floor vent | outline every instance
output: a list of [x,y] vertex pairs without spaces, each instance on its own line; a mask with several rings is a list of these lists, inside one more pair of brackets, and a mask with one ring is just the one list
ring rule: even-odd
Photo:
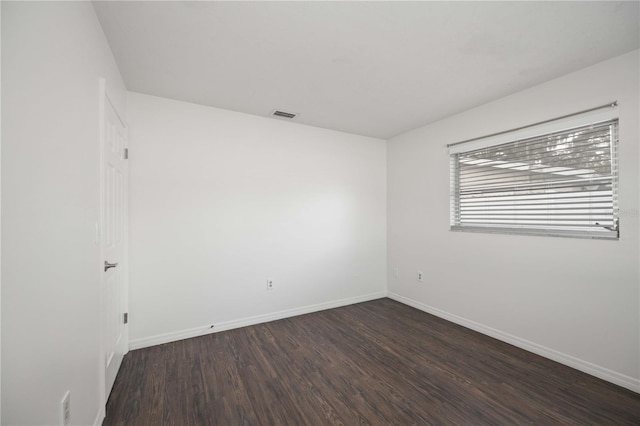
[[298,115],[294,113],[291,113],[278,110],[274,110],[272,114],[274,116],[281,117],[285,118],[292,119]]

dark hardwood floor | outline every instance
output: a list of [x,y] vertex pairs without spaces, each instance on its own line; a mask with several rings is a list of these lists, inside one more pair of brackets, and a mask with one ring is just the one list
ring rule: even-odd
[[640,424],[640,395],[570,368],[388,299],[373,301],[195,338],[130,352],[125,358],[109,401],[104,425],[359,425],[460,424],[465,425],[500,424],[519,425],[523,424],[602,425]]

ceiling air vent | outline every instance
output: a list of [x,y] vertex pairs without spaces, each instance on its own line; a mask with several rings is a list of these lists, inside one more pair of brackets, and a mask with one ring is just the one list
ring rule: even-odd
[[274,116],[285,118],[292,119],[298,115],[295,113],[291,113],[278,110],[274,110],[272,114]]

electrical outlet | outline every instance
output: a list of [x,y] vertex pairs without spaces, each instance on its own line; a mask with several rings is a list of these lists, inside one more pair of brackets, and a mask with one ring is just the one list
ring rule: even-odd
[[418,271],[417,274],[417,281],[422,282],[423,282],[423,273],[422,271]]
[[267,284],[266,289],[269,290],[273,290],[274,288],[274,283],[272,279],[267,279]]
[[400,277],[399,276],[399,269],[398,267],[394,267],[393,270],[393,276],[396,278]]
[[66,426],[69,424],[70,418],[70,391],[67,391],[61,401],[61,424],[62,426]]

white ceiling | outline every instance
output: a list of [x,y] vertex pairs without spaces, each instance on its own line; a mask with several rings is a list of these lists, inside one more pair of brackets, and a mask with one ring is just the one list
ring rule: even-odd
[[294,122],[364,135],[387,138],[640,47],[640,2],[245,2],[127,1],[93,3],[129,90],[174,99],[269,117],[274,108],[300,114]]

